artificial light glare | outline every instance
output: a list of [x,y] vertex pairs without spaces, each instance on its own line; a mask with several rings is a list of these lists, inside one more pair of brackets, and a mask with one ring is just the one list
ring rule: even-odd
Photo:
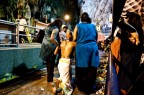
[[70,16],[69,18],[69,15],[65,15],[65,20],[69,20]]

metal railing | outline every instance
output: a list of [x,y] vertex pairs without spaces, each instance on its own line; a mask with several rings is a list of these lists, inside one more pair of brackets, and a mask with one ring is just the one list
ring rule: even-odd
[[[28,36],[26,37],[30,36],[28,37],[33,38],[37,36],[35,35],[31,35],[19,34],[19,26],[23,26],[29,29],[30,30],[29,28],[30,28],[34,29],[34,33],[36,29],[40,29],[38,30],[42,29],[40,28],[28,25],[20,25],[19,22],[14,23],[14,22],[7,21],[3,20],[0,19],[0,24],[3,25],[1,24],[6,25],[9,27],[13,27],[14,31],[13,34],[11,29],[11,33],[4,32],[0,31],[0,35],[3,35],[1,34],[6,35],[10,35],[14,36],[12,40],[16,40],[15,41],[14,43],[10,43],[0,42],[0,47],[6,47],[4,46],[8,47],[6,46],[12,46],[19,47],[20,42],[19,41],[19,36]],[[28,33],[32,34],[30,32]]]
[[103,95],[121,95],[120,92],[120,90],[118,82],[118,76],[117,75],[115,66],[112,60],[113,60],[112,57],[112,53],[113,52],[109,51],[108,64],[108,66],[107,71],[108,69],[106,81],[105,94]]
[[105,42],[106,45],[104,49],[104,51],[108,53],[108,63],[107,70],[106,81],[104,95],[121,95],[120,92],[120,90],[118,82],[118,78],[116,70],[115,64],[113,60],[113,55],[111,50],[111,46],[110,48],[112,40],[111,35],[109,38],[105,40],[106,44]]

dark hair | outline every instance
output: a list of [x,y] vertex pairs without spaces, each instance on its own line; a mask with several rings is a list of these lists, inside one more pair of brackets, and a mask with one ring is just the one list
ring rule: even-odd
[[65,32],[67,33],[72,37],[69,37],[69,40],[72,41],[73,39],[73,33],[70,31]]
[[[141,19],[140,16],[136,13],[135,12],[128,12],[127,10],[126,14],[124,15],[126,18],[128,18],[128,21],[127,22],[131,25],[137,29],[138,29],[142,27]],[[125,22],[123,17],[121,17],[118,26],[120,26],[123,25],[123,22]],[[121,29],[122,27],[120,27]],[[125,23],[126,24],[126,23]]]
[[127,18],[129,18],[128,23],[129,23],[136,28],[142,27],[141,19],[139,15],[137,13],[131,12],[127,12],[126,15]]
[[[61,19],[56,19],[56,20],[48,25],[48,28],[50,25],[51,29],[52,29],[56,27],[59,29],[59,33],[60,31],[60,29],[63,23]],[[58,34],[56,38],[58,42],[59,43],[60,43],[60,39]]]
[[135,28],[130,27],[127,23],[126,24],[123,18],[121,18],[121,19],[118,24],[118,25],[121,29],[126,30],[129,32],[134,32],[135,30],[136,29],[139,35],[140,44],[142,45],[143,43],[143,32],[142,28],[141,17],[139,16],[140,15],[134,12],[127,12],[125,16],[128,18],[128,21],[127,21],[130,25],[134,27]]
[[91,19],[88,14],[89,13],[84,12],[81,16],[81,21],[84,22],[91,23]]
[[129,18],[128,23],[129,23],[136,28],[137,31],[139,35],[139,39],[142,46],[143,42],[143,32],[141,19],[140,15],[134,12],[127,12],[126,16]]
[[60,26],[61,27],[63,22],[62,21],[61,19],[56,19],[55,21],[49,24],[49,26],[57,26],[60,30]]
[[68,29],[68,27],[66,26],[64,26],[63,29],[65,28]]
[[18,15],[20,16],[19,19],[21,19],[25,17],[22,15]]

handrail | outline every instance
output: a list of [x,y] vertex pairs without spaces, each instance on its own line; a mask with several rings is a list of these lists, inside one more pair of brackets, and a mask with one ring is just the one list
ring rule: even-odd
[[120,95],[120,91],[118,81],[118,79],[115,66],[113,62],[112,61],[112,53],[110,50],[109,55],[109,61],[107,62],[109,62],[107,75],[106,82],[105,95]]
[[28,25],[22,25],[18,23],[19,22],[13,22],[2,20],[0,18],[0,23],[4,24],[13,25],[18,25],[19,24],[20,26],[24,26],[29,28],[40,29],[42,28],[40,28]]
[[10,33],[0,32],[0,34],[4,34],[13,35],[17,35],[14,33]]
[[[19,47],[19,39],[18,41],[19,37],[20,36],[24,36],[35,37],[37,36],[31,35],[19,34],[19,31],[18,31],[19,29],[18,30],[19,26],[24,26],[28,28],[39,29],[40,31],[41,28],[36,27],[28,25],[20,25],[19,22],[13,22],[2,20],[0,18],[0,24],[3,24],[15,26],[16,28],[15,33],[11,33],[1,32],[0,33],[1,34],[14,35],[16,40],[16,43],[7,44],[1,43],[0,46],[11,45],[13,45]],[[16,34],[16,32],[17,30],[18,32]]]
[[16,23],[8,21],[2,20],[0,18],[0,23],[5,24],[12,25],[16,25]]

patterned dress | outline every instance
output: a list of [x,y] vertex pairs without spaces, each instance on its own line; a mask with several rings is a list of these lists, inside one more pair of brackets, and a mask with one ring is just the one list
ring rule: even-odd
[[[56,26],[54,27],[48,27],[48,28],[45,32],[44,38],[43,39],[40,53],[39,57],[43,60],[46,61],[46,57],[47,59],[48,57],[50,57],[48,58],[53,57],[54,54],[53,54],[56,47],[50,40],[50,37],[53,29],[58,28]],[[58,31],[55,31],[56,35],[58,34]]]

